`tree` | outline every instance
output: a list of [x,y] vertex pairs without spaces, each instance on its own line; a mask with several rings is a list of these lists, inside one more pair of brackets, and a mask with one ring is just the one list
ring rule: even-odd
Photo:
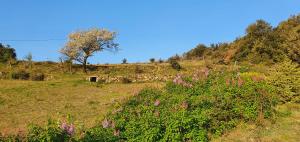
[[5,63],[6,63],[12,60],[16,60],[16,53],[14,48],[12,48],[8,45],[6,46],[0,43],[0,62]]
[[105,29],[99,29],[95,28],[88,30],[75,32],[70,34],[69,36],[69,40],[66,44],[60,51],[60,52],[66,56],[71,60],[75,60],[78,62],[82,63],[83,67],[83,70],[86,74],[87,70],[87,61],[89,57],[93,56],[94,53],[97,52],[105,50],[114,50],[118,48],[118,44],[114,43],[114,41],[116,34],[115,32],[112,32]]

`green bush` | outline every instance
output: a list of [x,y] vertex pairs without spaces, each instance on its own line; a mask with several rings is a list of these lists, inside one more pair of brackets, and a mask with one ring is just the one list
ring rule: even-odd
[[56,122],[52,120],[48,120],[48,123],[46,127],[42,127],[35,125],[30,125],[28,131],[27,137],[27,141],[32,142],[38,142],[42,141],[49,142],[55,141],[59,142],[70,141],[74,140],[71,133],[64,130],[59,122]]
[[284,103],[289,102],[295,102],[300,103],[300,69],[298,64],[287,60],[283,62],[276,65],[270,70],[269,74],[268,83],[276,87],[276,92],[279,96],[280,101]]

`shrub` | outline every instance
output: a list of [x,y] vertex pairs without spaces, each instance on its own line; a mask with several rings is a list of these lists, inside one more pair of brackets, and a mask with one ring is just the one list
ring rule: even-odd
[[42,73],[32,73],[31,75],[30,73],[31,80],[36,81],[44,81],[45,77],[46,76]]
[[152,63],[156,62],[155,61],[155,58],[151,58],[148,60]]
[[[74,138],[72,138],[74,132],[74,127],[72,126],[68,127],[70,126],[63,124],[59,124],[59,122],[56,122],[52,120],[48,120],[48,123],[46,127],[42,127],[35,125],[30,125],[28,131],[27,137],[27,141],[33,142],[48,141],[62,141],[60,142],[66,141],[70,141]],[[68,130],[65,129],[68,128]],[[73,130],[71,130],[72,128]]]
[[[220,135],[226,131],[233,128],[241,121],[254,121],[261,122],[264,118],[268,118],[272,117],[273,112],[272,108],[276,102],[272,91],[272,87],[263,80],[253,80],[249,77],[239,76],[235,73],[223,75],[213,74],[208,76],[206,80],[194,80],[190,78],[182,77],[173,82],[169,82],[165,89],[168,91],[162,91],[150,88],[142,90],[138,95],[133,97],[124,104],[115,108],[112,113],[108,115],[104,121],[105,127],[97,129],[101,135],[105,133],[107,138],[112,139],[117,136],[119,140],[130,141],[208,141],[210,138],[209,134]],[[118,135],[114,135],[117,130]]]
[[172,68],[178,71],[182,69],[181,65],[175,60],[170,60],[170,64]]
[[0,79],[8,79],[9,77],[9,73],[7,72],[0,72]]
[[122,64],[127,64],[127,59],[125,57],[122,61]]
[[299,68],[297,63],[292,63],[294,62],[290,61],[287,60],[283,62],[276,65],[275,66],[275,67],[270,70],[270,74],[268,80],[269,84],[273,85],[276,87],[276,91],[279,96],[280,101],[284,103],[287,102],[296,102],[300,103],[300,68]]
[[11,78],[13,79],[22,80],[28,80],[30,78],[30,74],[24,71],[20,71],[16,72],[12,72],[11,74]]
[[158,63],[163,63],[165,61],[161,59],[160,60],[159,58]]

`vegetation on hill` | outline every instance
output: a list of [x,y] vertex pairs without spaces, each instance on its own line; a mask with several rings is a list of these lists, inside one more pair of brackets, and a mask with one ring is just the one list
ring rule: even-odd
[[8,45],[6,46],[0,43],[0,63],[6,63],[12,60],[16,60],[16,53],[14,48],[12,48]]
[[[42,96],[56,96],[59,101],[67,99],[63,97],[75,95],[80,106],[86,106],[81,95],[92,93],[91,99],[103,98],[95,94],[102,90],[103,83],[117,83],[106,81],[121,75],[121,83],[133,83],[129,89],[125,87],[117,92],[122,99],[122,92],[139,87],[138,82],[140,75],[148,75],[152,79],[142,80],[146,82],[163,81],[156,78],[166,77],[166,86],[157,88],[147,87],[122,101],[103,99],[113,106],[100,117],[101,121],[89,128],[85,128],[71,120],[49,120],[47,125],[30,125],[26,134],[0,137],[0,141],[116,141],[208,141],[222,137],[235,128],[248,123],[261,127],[266,126],[266,122],[276,122],[277,118],[285,115],[277,109],[278,104],[289,105],[295,103],[297,109],[300,101],[300,70],[299,66],[300,28],[300,15],[294,16],[274,27],[261,19],[248,26],[245,36],[241,37],[230,43],[211,44],[209,47],[201,44],[183,55],[183,59],[191,59],[191,62],[185,61],[178,55],[171,57],[167,63],[156,64],[154,59],[148,64],[127,64],[126,58],[121,65],[87,65],[87,60],[94,52],[103,50],[101,43],[108,48],[117,46],[112,42],[114,33],[108,32],[108,37],[101,34],[98,30],[72,34],[67,46],[63,48],[62,52],[69,57],[68,62],[54,63],[50,62],[40,63],[31,63],[31,59],[27,61],[19,61],[7,68],[1,65],[0,79],[17,79],[42,78],[36,74],[42,72],[50,82],[41,82],[37,83],[26,82],[30,85],[11,87],[1,84],[4,89],[0,90],[0,111],[2,106],[6,106],[7,109],[18,105],[11,102],[26,105],[22,101],[32,101],[32,95],[39,103],[44,101]],[[104,81],[96,83],[84,82],[84,75],[77,69],[83,66],[85,72],[95,75],[105,75]],[[84,115],[90,115],[87,113],[102,109],[103,105],[96,105],[100,102],[93,100],[88,102],[90,108],[80,108]],[[83,65],[72,65],[72,60],[82,61]],[[67,110],[75,106],[62,104],[63,109]],[[77,77],[76,80],[65,80],[65,76],[72,78]],[[13,101],[16,97],[24,100]],[[33,89],[26,91],[26,86]],[[115,88],[120,84],[109,86]],[[202,62],[192,59],[202,59]],[[26,63],[30,61],[30,68]],[[123,94],[130,96],[128,92]],[[65,91],[67,95],[60,92]],[[40,86],[42,90],[37,89]]]
[[272,27],[270,24],[263,20],[258,20],[254,23],[248,26],[246,30],[246,34],[230,43],[224,43],[214,44],[207,46],[200,44],[193,49],[187,52],[183,55],[184,59],[192,59],[207,58],[213,60],[218,63],[227,63],[237,61],[246,61],[252,63],[275,63],[280,62],[284,59],[287,58],[295,62],[300,63],[300,15],[295,16],[291,16],[288,20],[282,22],[276,27]]

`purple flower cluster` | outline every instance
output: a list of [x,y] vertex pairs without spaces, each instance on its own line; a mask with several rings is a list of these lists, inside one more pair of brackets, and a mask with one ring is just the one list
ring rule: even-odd
[[61,129],[69,135],[73,135],[75,132],[75,128],[73,124],[68,125],[67,123],[63,122],[60,126]]
[[177,74],[173,81],[174,84],[181,85],[185,87],[186,87],[190,88],[194,86],[192,84],[187,82],[184,80],[183,79],[182,75],[178,74],[178,76]]
[[116,129],[116,124],[114,122],[107,119],[104,119],[102,122],[103,129],[104,128],[114,128],[113,135],[115,136],[119,136],[120,134],[120,130],[118,129]]
[[104,119],[102,122],[103,129],[104,128],[109,128],[111,124],[111,121],[107,120],[109,119]]
[[160,100],[157,99],[154,103],[154,106],[159,106],[160,104]]

